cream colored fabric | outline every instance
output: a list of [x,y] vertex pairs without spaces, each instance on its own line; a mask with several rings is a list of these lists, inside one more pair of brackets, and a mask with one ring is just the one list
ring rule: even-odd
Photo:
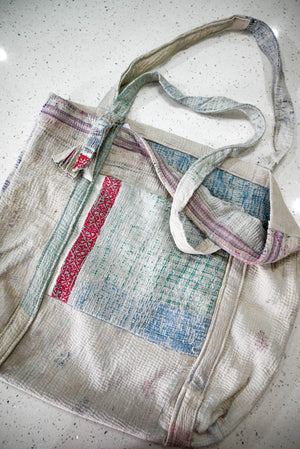
[[[98,118],[92,111],[51,94],[43,109],[28,145],[27,153],[0,201],[1,218],[0,233],[1,270],[0,289],[0,378],[49,402],[85,417],[158,443],[188,447],[199,447],[219,441],[231,431],[256,403],[278,368],[299,305],[299,263],[300,235],[299,229],[284,204],[279,190],[269,170],[249,166],[236,159],[220,160],[222,176],[230,175],[270,190],[270,218],[263,248],[249,248],[247,234],[237,235],[212,213],[210,219],[225,232],[218,236],[213,228],[210,238],[223,250],[210,257],[218,257],[218,264],[204,263],[203,271],[214,270],[206,291],[212,290],[215,278],[222,272],[220,287],[215,297],[211,297],[212,319],[206,327],[207,333],[198,352],[192,347],[197,329],[189,329],[190,352],[171,345],[168,332],[165,341],[155,340],[160,326],[152,322],[152,341],[146,332],[142,335],[132,331],[141,314],[134,316],[130,309],[124,320],[130,321],[131,328],[112,320],[108,303],[105,317],[97,314],[96,308],[102,297],[95,297],[94,309],[85,309],[85,283],[76,284],[66,304],[53,293],[65,261],[77,242],[86,219],[102,190],[104,177],[117,177],[121,194],[106,208],[110,215],[102,231],[106,240],[97,243],[107,258],[114,259],[118,274],[131,268],[118,266],[120,250],[130,256],[136,243],[125,238],[116,244],[118,236],[113,227],[115,222],[119,229],[129,218],[150,248],[152,242],[136,217],[146,200],[160,211],[160,225],[157,235],[164,230],[164,242],[152,240],[159,256],[149,270],[160,264],[161,282],[144,283],[144,292],[154,285],[167,286],[168,276],[177,275],[177,285],[183,295],[184,280],[198,279],[198,292],[205,280],[197,270],[200,256],[180,254],[167,230],[171,200],[177,186],[179,174],[169,169],[160,156],[134,131],[139,129],[144,137],[182,151],[199,157],[208,153],[208,148],[130,121],[133,130],[117,128],[109,135],[112,141],[110,151],[92,185],[84,177],[75,183],[56,168],[51,158],[53,154],[68,154],[75,144],[84,146]],[[139,74],[166,57],[160,49],[133,64],[121,79],[121,88]],[[171,44],[166,51],[168,56],[212,32],[211,25],[199,29]],[[244,29],[250,23],[248,18],[235,17],[213,25],[213,30]],[[206,235],[202,216],[198,221],[186,207],[187,216],[195,223],[189,225],[190,235]],[[200,201],[199,209],[214,200],[207,190],[204,200],[196,191],[191,200]],[[141,281],[137,274],[138,268],[147,266],[144,260],[139,260],[134,268],[136,284]],[[173,289],[168,299],[183,308]],[[111,291],[122,299],[121,290],[115,285],[110,285]],[[165,259],[176,267],[168,274]],[[54,262],[48,265],[43,262],[49,253]],[[132,296],[136,285],[125,286]],[[134,300],[138,307],[144,298],[136,296]],[[185,325],[181,323],[175,331],[180,335]],[[112,233],[114,245],[105,247]],[[159,252],[164,243],[165,258]],[[96,270],[90,261],[91,273]],[[124,203],[130,212],[125,214]]]
[[[24,321],[16,322],[17,328],[6,329],[3,339],[10,338],[14,332],[23,337],[13,351],[9,347],[0,369],[2,379],[53,403],[86,417],[157,442],[200,447],[223,438],[249,411],[263,391],[277,367],[295,316],[299,295],[299,287],[295,282],[299,277],[299,255],[296,253],[276,263],[262,266],[247,266],[234,258],[230,259],[217,303],[212,324],[204,347],[198,358],[167,350],[75,310],[46,295],[34,322],[22,311]],[[2,198],[2,204],[11,209],[22,201],[26,205],[27,217],[47,207],[49,212],[39,217],[39,230],[35,231],[34,250],[39,254],[45,241],[56,224],[51,215],[56,216],[57,205],[63,206],[67,194],[74,183],[54,169],[49,153],[57,145],[71,145],[73,141],[63,140],[64,127],[51,129],[51,122],[42,122],[32,137],[29,154],[24,160],[12,184]],[[103,173],[112,176],[120,175],[120,162],[126,163],[122,178],[142,188],[143,179],[139,178],[137,167],[145,174],[145,186],[155,194],[164,195],[155,171],[137,154],[130,162],[119,148],[113,146],[111,154],[103,168]],[[227,171],[263,186],[271,187],[271,214],[283,202],[269,172],[259,167],[251,167],[240,160],[226,160],[223,168]],[[25,176],[35,179],[48,178],[47,191],[55,191],[51,208],[45,190],[38,189],[37,203],[22,200],[25,191],[18,186]],[[29,277],[33,272],[34,264],[29,266],[27,253],[11,268],[8,250],[6,262],[1,264],[4,274],[4,287],[13,282],[25,265]],[[7,307],[3,326],[20,300],[20,296],[4,294],[1,300],[2,307]],[[85,216],[101,186],[97,185],[66,250],[65,255],[78,235]],[[24,236],[17,248],[27,247],[32,230],[21,221],[15,231]],[[291,218],[286,208],[280,208],[280,224],[287,223],[285,230],[294,231],[297,227],[291,227]],[[31,168],[38,157],[42,157],[41,174]],[[194,144],[195,150],[199,155],[203,148]],[[180,147],[180,137],[175,145]],[[59,266],[52,280],[57,277]],[[13,243],[16,234],[11,233]],[[37,241],[37,235],[44,239]],[[93,115],[88,118],[93,123]],[[47,178],[45,173],[53,173]],[[27,331],[28,322],[32,323]],[[48,291],[52,290],[53,282]]]

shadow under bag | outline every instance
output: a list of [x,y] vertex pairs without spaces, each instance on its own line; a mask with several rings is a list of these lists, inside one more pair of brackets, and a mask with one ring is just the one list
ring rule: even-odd
[[[1,198],[0,253],[0,375],[3,380],[45,400],[82,416],[157,443],[185,447],[200,447],[219,441],[230,432],[253,407],[277,369],[295,318],[299,297],[299,268],[300,230],[284,203],[271,171],[292,145],[294,112],[284,79],[278,44],[270,28],[262,21],[242,16],[234,16],[195,29],[134,61],[123,75],[113,101],[107,109],[82,107],[51,93],[42,109],[28,143],[27,151],[20,159],[13,175],[4,185]],[[273,93],[275,117],[274,152],[259,166],[243,162],[239,157],[244,150],[255,145],[264,133],[265,119],[257,107],[222,97],[193,97],[184,95],[153,68],[202,39],[226,30],[250,31],[272,64],[274,77]],[[245,142],[213,150],[197,143],[127,119],[127,114],[139,90],[148,83],[158,83],[165,95],[198,113],[210,115],[240,110],[253,125],[254,135]]]

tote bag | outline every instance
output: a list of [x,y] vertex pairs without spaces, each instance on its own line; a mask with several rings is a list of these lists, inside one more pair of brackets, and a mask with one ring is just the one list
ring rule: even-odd
[[[115,98],[106,111],[88,109],[51,94],[42,109],[28,143],[26,154],[20,157],[14,174],[4,185],[1,200],[0,250],[1,254],[0,375],[3,380],[51,403],[87,418],[157,443],[185,447],[201,447],[221,440],[246,416],[265,389],[277,368],[294,321],[299,300],[299,265],[300,231],[284,203],[271,171],[291,146],[293,130],[293,106],[285,84],[279,50],[275,36],[265,23],[249,17],[234,16],[195,29],[134,61],[121,78]],[[251,33],[273,66],[274,80],[273,93],[275,117],[274,151],[261,166],[247,164],[238,158],[243,151],[257,143],[266,128],[264,118],[257,107],[221,97],[192,97],[184,95],[153,68],[173,55],[206,37],[226,30],[239,30]],[[148,83],[160,83],[163,94],[200,114],[217,114],[237,110],[245,114],[253,126],[253,136],[245,142],[212,150],[202,145],[130,120],[126,116],[139,90]]]

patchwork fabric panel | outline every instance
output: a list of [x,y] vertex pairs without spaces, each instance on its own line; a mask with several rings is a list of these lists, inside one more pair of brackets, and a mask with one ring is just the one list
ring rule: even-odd
[[[223,251],[207,256],[193,256],[180,252],[174,244],[169,228],[169,221],[171,205],[169,199],[156,193],[149,192],[129,183],[106,176],[98,197],[88,215],[79,236],[73,245],[62,266],[52,293],[52,296],[83,312],[122,328],[150,341],[174,350],[194,356],[200,353],[210,325],[215,305],[222,283],[229,254]],[[233,203],[250,214],[257,217],[266,225],[269,218],[269,193],[268,189],[237,177],[221,169],[217,169],[205,179],[204,184],[214,196]],[[195,160],[194,157],[149,141],[148,143],[162,156],[169,166],[178,172],[184,173]],[[120,145],[129,152],[137,153],[137,146],[123,132],[121,142],[117,137],[113,146]],[[187,218],[185,226],[189,241],[197,241],[200,235],[199,231]]]
[[[171,349],[195,356],[199,354],[206,337],[210,325],[215,304],[225,272],[228,256],[223,250],[211,256],[201,257],[184,254],[176,248],[169,230],[170,203],[167,199],[111,178],[105,177],[100,194],[87,217],[78,239],[74,244],[62,267],[51,295],[82,311],[142,337]],[[195,227],[191,225],[188,231],[192,235],[195,231]]]

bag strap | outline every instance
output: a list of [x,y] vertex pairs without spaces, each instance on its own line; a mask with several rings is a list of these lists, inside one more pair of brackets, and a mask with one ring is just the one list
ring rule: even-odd
[[134,60],[125,71],[121,77],[118,89],[118,93],[122,92],[126,85],[142,74],[165,62],[178,52],[188,48],[205,38],[226,30],[234,30],[238,31],[245,30],[251,32],[263,52],[271,62],[273,69],[273,99],[275,120],[273,141],[274,149],[273,154],[267,156],[263,161],[261,165],[272,170],[276,164],[278,164],[291,147],[293,139],[294,121],[294,111],[292,102],[289,93],[287,89],[283,72],[279,46],[276,38],[270,27],[265,23],[259,20],[249,17],[236,15],[226,19],[217,21],[194,29],[177,37],[168,43]]
[[250,18],[235,16],[220,22],[216,22],[196,29],[179,37],[173,41],[135,60],[123,74],[120,81],[117,102],[125,98],[129,109],[132,103],[128,97],[133,83],[139,90],[139,84],[148,77],[158,81],[168,95],[176,101],[189,107],[198,113],[211,114],[237,109],[243,111],[248,117],[254,126],[255,132],[252,138],[241,144],[220,148],[204,156],[196,161],[183,176],[177,187],[173,198],[170,221],[170,229],[178,249],[191,254],[207,254],[215,251],[219,248],[207,238],[196,247],[192,246],[187,239],[184,228],[184,222],[181,215],[196,191],[201,185],[205,177],[210,173],[228,157],[235,157],[244,149],[255,145],[262,136],[265,128],[264,120],[260,111],[252,105],[240,104],[224,97],[186,97],[172,85],[166,84],[166,80],[159,74],[155,75],[148,74],[142,75],[144,71],[164,62],[177,52],[197,42],[207,36],[226,29],[247,29],[252,33],[261,49],[268,57],[273,67],[273,95],[275,115],[274,146],[274,153],[265,159],[263,165],[271,170],[284,156],[291,146],[293,137],[294,119],[294,112],[292,103],[285,83],[278,43],[271,29],[263,22]]
[[118,89],[118,93],[122,92],[125,86],[130,83],[136,78],[142,74],[150,71],[159,65],[164,63],[177,53],[186,49],[199,42],[206,37],[213,35],[226,30],[244,30],[249,26],[250,20],[247,16],[234,16],[206,24],[178,36],[173,40],[137,58],[131,63],[121,76]]
[[278,42],[271,28],[265,23],[256,19],[251,19],[247,29],[252,33],[263,53],[267,56],[271,63],[273,68],[273,89],[272,93],[275,119],[273,143],[275,152],[267,157],[262,164],[271,171],[281,160],[290,149],[293,143],[294,125],[294,110],[290,95],[285,82],[279,46]]
[[[226,30],[246,30],[251,32],[262,50],[269,59],[273,67],[273,96],[275,116],[274,143],[274,152],[265,158],[262,165],[272,170],[280,161],[292,145],[294,124],[294,112],[292,102],[285,83],[278,43],[272,31],[264,22],[245,16],[233,16],[227,19],[217,21],[197,28],[181,35],[172,41],[134,60],[121,77],[117,92],[116,105],[120,112],[118,97],[125,89],[129,85],[143,74],[166,61],[178,52],[185,49],[207,37]],[[66,171],[71,177],[76,177],[79,171],[90,165],[95,153],[101,146],[110,128],[124,120],[125,116],[118,115],[118,123],[114,115],[114,103],[112,103],[110,111],[99,118],[95,123],[91,131],[87,144],[83,147],[74,147],[71,152],[63,152],[54,157],[54,161]],[[127,114],[129,109],[124,108],[122,113]],[[135,96],[138,91],[131,90]]]
[[[193,254],[208,254],[216,251],[220,248],[208,239],[204,239],[196,248],[192,247],[187,241],[185,234],[181,213],[193,195],[195,191],[202,183],[204,179],[215,167],[219,165],[229,156],[235,157],[244,150],[254,145],[259,141],[263,134],[265,129],[265,123],[264,118],[259,109],[252,105],[240,103],[225,97],[198,97],[186,96],[173,86],[169,84],[165,78],[157,72],[150,72],[140,76],[127,86],[119,95],[114,103],[114,113],[119,117],[127,113],[131,106],[138,90],[144,85],[149,82],[158,82],[168,96],[174,100],[188,107],[197,113],[206,114],[213,114],[222,113],[230,111],[241,111],[247,116],[254,128],[254,133],[252,137],[243,143],[233,145],[220,148],[204,156],[196,161],[189,169],[181,179],[177,187],[173,198],[170,221],[170,229],[177,247],[182,251]],[[168,180],[160,176],[162,182],[169,191],[169,185]]]
[[[254,136],[243,143],[229,146],[215,150],[196,161],[184,175],[178,185],[173,198],[170,223],[171,231],[176,244],[182,251],[194,254],[205,254],[216,251],[218,247],[209,240],[195,248],[188,243],[183,226],[181,214],[194,193],[200,186],[206,176],[229,156],[235,157],[245,149],[255,145],[264,133],[265,125],[263,115],[255,106],[239,103],[224,97],[196,97],[186,96],[166,81],[164,77],[157,72],[149,72],[145,71],[168,59],[177,52],[194,44],[203,38],[224,30],[242,30],[249,29],[271,61],[274,71],[275,130],[274,143],[276,152],[267,162],[269,168],[273,168],[288,150],[291,143],[293,126],[293,107],[284,80],[278,44],[272,31],[267,25],[259,20],[238,16],[233,17],[198,28],[177,38],[173,41],[135,60],[124,73],[119,84],[119,93],[107,112],[95,122],[87,144],[84,148],[75,149],[72,154],[59,156],[56,162],[60,165],[67,167],[68,173],[74,176],[79,171],[92,166],[91,162],[96,152],[101,153],[102,144],[107,135],[112,128],[123,122],[131,107],[139,90],[148,83],[158,82],[166,94],[176,101],[201,114],[212,114],[235,110],[242,111],[247,115],[254,127]],[[100,159],[105,158],[102,153]]]

